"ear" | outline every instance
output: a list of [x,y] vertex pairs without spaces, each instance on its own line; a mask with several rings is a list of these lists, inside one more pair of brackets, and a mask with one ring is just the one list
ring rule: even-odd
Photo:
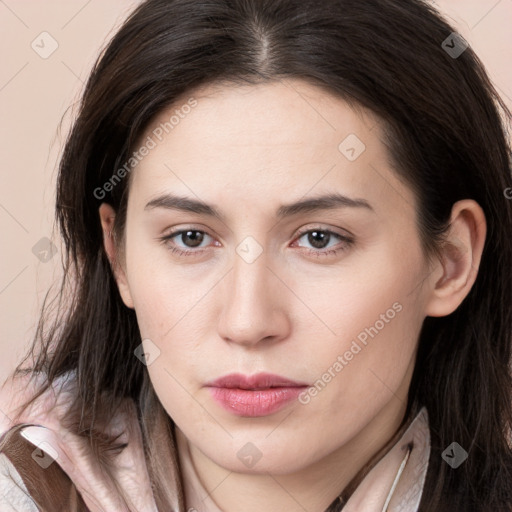
[[117,283],[120,294],[125,305],[130,308],[134,307],[127,278],[118,254],[118,249],[115,243],[113,231],[115,216],[115,211],[112,206],[106,203],[102,203],[99,209],[100,220],[102,225],[104,246],[107,256],[110,262],[114,277]]
[[445,316],[455,311],[467,295],[475,282],[482,255],[487,230],[485,215],[479,204],[473,200],[466,199],[455,203],[452,209],[449,229],[446,237],[446,241],[442,246],[440,259],[431,275],[432,289],[427,304],[426,315],[436,317]]

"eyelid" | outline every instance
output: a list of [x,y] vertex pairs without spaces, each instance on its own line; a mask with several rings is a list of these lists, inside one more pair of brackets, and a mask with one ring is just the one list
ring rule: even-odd
[[305,234],[316,230],[331,233],[336,235],[343,239],[348,240],[354,240],[355,236],[347,230],[341,230],[341,228],[332,228],[324,225],[318,224],[313,224],[300,228],[294,236],[294,240],[299,237]]
[[198,231],[206,234],[213,238],[215,237],[209,233],[209,229],[203,226],[199,225],[184,225],[184,227],[180,226],[178,227],[174,227],[164,231],[166,234],[162,235],[168,237],[184,232],[189,231]]

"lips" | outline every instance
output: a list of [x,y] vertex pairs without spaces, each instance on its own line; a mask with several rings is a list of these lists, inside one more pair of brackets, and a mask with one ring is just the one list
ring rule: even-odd
[[255,417],[269,415],[278,411],[297,398],[304,389],[309,386],[305,383],[299,382],[277,375],[265,373],[250,376],[239,374],[233,374],[227,375],[206,384],[214,400],[226,410],[238,416]]
[[294,381],[277,375],[266,373],[261,373],[251,376],[246,376],[242,374],[233,374],[227,375],[207,384],[207,386],[223,388],[235,388],[249,390],[254,390],[281,387],[298,387],[307,386],[307,384]]

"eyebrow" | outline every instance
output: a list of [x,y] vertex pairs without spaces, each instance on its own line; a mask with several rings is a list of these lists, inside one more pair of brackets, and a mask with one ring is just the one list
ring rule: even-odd
[[[302,199],[292,203],[281,205],[276,212],[276,217],[280,219],[300,214],[343,208],[361,208],[374,211],[372,207],[366,200],[359,198],[351,198],[338,193],[333,193],[324,195]],[[151,210],[157,208],[169,209],[209,216],[225,221],[224,216],[217,207],[196,199],[170,194],[164,194],[153,199],[146,204],[144,210]]]

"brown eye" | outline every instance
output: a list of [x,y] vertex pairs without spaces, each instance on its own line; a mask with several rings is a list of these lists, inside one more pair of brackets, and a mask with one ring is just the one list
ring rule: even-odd
[[192,256],[203,252],[208,247],[202,243],[209,238],[213,240],[213,238],[204,231],[193,229],[183,229],[174,232],[166,236],[159,239],[171,252],[181,255],[188,255]]
[[[303,231],[296,239],[298,241],[294,243],[303,248],[307,253],[318,257],[321,256],[333,255],[349,248],[355,241],[351,238],[329,230],[316,228]],[[308,247],[298,243],[301,239],[304,239],[306,244],[307,244],[311,247]]]
[[322,249],[326,247],[330,240],[331,236],[329,232],[322,231],[318,231],[314,230],[316,231],[311,231],[307,233],[307,238],[308,242],[314,247],[318,249]]
[[200,245],[204,238],[204,233],[200,231],[194,230],[189,230],[183,231],[176,235],[182,238],[179,239],[188,247],[196,247]]

